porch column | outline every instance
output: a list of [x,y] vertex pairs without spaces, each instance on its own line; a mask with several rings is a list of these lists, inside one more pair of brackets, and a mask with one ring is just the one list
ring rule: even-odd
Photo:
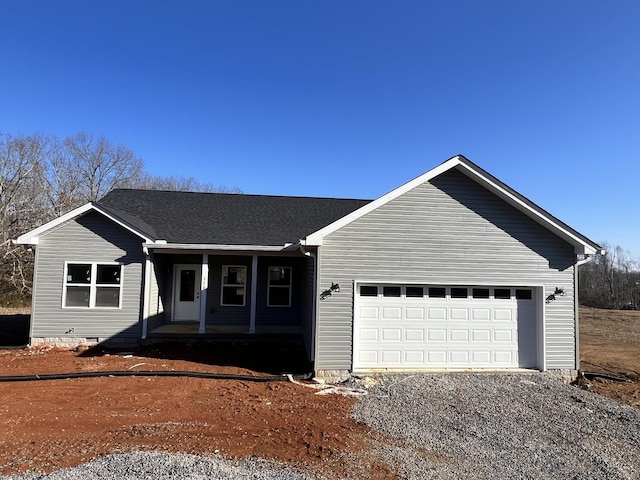
[[143,292],[142,325],[141,339],[143,340],[147,339],[148,327],[150,292],[151,265],[150,252],[146,247],[143,250],[145,255],[144,278]]
[[250,313],[250,318],[249,333],[254,334],[256,331],[256,316],[257,294],[258,260],[258,256],[254,255],[252,258],[251,288]]
[[200,303],[199,326],[199,333],[202,334],[206,333],[206,306],[207,300],[208,278],[209,274],[208,259],[208,254],[204,252],[202,259],[201,277],[200,296]]

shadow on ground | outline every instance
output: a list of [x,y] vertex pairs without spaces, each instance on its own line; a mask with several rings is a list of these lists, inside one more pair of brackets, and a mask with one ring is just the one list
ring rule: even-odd
[[7,348],[22,347],[28,344],[29,340],[30,315],[20,314],[16,314],[14,315],[0,315],[0,348]]
[[[248,341],[222,341],[193,343],[167,342],[126,349],[126,353],[130,353],[140,357],[187,361],[209,365],[230,366],[276,375],[285,373],[304,374],[311,372],[312,368],[309,361],[304,347],[296,342],[288,342],[252,340]],[[87,357],[95,357],[107,354],[124,354],[124,350],[114,349],[98,345],[83,352],[80,356]]]
[[[147,345],[134,348],[128,348],[127,352],[141,357],[189,361],[209,365],[231,366],[276,375],[286,373],[305,374],[313,370],[301,341],[293,340],[288,341],[253,339],[252,340],[218,341],[195,343],[168,342]],[[0,348],[17,348],[26,346],[29,342],[30,315],[0,315]],[[108,354],[122,354],[123,350],[97,345],[79,354],[85,357],[96,357]]]

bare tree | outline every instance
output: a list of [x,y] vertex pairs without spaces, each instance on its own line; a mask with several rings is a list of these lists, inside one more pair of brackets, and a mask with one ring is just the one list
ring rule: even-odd
[[236,193],[243,193],[238,187],[232,189],[222,186],[216,186],[208,182],[201,182],[192,177],[173,176],[165,177],[154,176],[149,174],[145,174],[135,183],[134,187],[149,190],[185,191],[198,192]]
[[121,145],[114,145],[102,136],[96,139],[92,136],[85,133],[80,133],[72,137],[65,139],[64,144],[68,153],[68,159],[60,164],[68,170],[66,172],[74,179],[75,187],[74,191],[78,193],[80,199],[84,202],[97,200],[113,189],[133,186],[141,177],[143,169],[143,162],[129,149]]
[[619,246],[613,247],[604,242],[602,247],[607,251],[607,255],[596,255],[593,260],[581,266],[579,270],[579,295],[582,303],[592,307],[619,309],[640,309],[640,262],[632,258],[629,252]]
[[15,137],[8,135],[0,135],[0,294],[12,289],[22,294],[30,292],[30,274],[31,254],[12,244],[11,240],[21,233],[34,227],[42,217],[40,190],[37,186],[36,175],[41,166],[41,142],[38,136],[24,137]]
[[157,177],[144,172],[142,160],[124,145],[115,145],[103,137],[95,138],[84,132],[62,140],[40,135],[24,136],[0,135],[0,298],[30,295],[33,261],[31,252],[21,247],[13,245],[11,241],[20,235],[89,201],[96,201],[115,188],[135,188],[239,193],[239,189],[231,190],[198,181],[192,177],[186,178],[177,176]]

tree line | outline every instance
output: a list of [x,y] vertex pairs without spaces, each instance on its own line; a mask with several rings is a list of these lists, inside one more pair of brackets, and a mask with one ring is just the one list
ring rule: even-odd
[[606,251],[606,255],[597,255],[588,262],[579,267],[579,295],[580,303],[597,308],[640,310],[640,261],[634,258],[620,246],[613,247],[605,242],[602,247]]
[[187,177],[175,176],[163,177],[150,174],[145,168],[143,160],[127,147],[113,143],[104,137],[80,133],[62,139],[54,136],[34,135],[13,135],[0,133],[0,305],[26,303],[31,293],[31,283],[33,270],[33,254],[21,246],[12,244],[12,239],[90,201],[97,201],[114,188],[129,188],[213,192],[240,192]]

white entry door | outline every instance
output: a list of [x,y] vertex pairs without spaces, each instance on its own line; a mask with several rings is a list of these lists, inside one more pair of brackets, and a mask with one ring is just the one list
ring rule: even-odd
[[174,276],[173,312],[172,321],[199,321],[200,311],[201,277],[201,265],[191,265],[183,264],[181,265],[175,265]]

